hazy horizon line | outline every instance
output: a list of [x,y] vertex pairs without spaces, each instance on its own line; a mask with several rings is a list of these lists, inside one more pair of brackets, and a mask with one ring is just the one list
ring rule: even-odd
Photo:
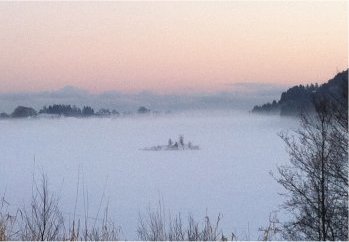
[[[127,95],[150,94],[161,96],[186,96],[207,95],[211,95],[223,93],[244,93],[249,87],[253,92],[257,88],[280,89],[287,89],[296,85],[306,85],[312,83],[302,83],[293,85],[288,83],[283,83],[277,84],[273,83],[245,82],[238,82],[234,83],[224,83],[225,86],[230,87],[230,89],[228,88],[220,90],[203,90],[183,89],[179,89],[171,91],[163,91],[150,89],[132,90],[110,89],[95,92],[83,87],[76,85],[70,84],[64,85],[60,87],[51,89],[28,90],[10,91],[0,91],[0,95],[32,94],[53,93],[63,91],[78,91],[83,92],[90,95],[96,96],[111,93],[115,93]],[[326,83],[324,82],[319,84]]]
[[347,68],[341,71],[337,70],[338,71],[327,78],[329,79],[314,82],[312,81],[300,81],[298,84],[284,83],[260,82],[256,81],[247,81],[229,82],[221,83],[221,86],[231,87],[227,91],[227,88],[220,90],[221,89],[205,90],[195,90],[191,88],[186,88],[176,89],[172,91],[163,91],[150,89],[132,90],[110,89],[99,91],[92,91],[87,88],[82,87],[78,85],[70,84],[63,85],[59,87],[52,89],[29,90],[13,91],[0,91],[0,95],[32,94],[48,93],[52,93],[67,90],[69,89],[86,93],[87,94],[96,96],[101,95],[108,93],[115,93],[127,95],[134,95],[146,93],[155,95],[160,96],[182,96],[211,95],[223,93],[243,93],[249,90],[247,89],[249,88],[253,90],[257,88],[265,89],[266,88],[271,90],[274,89],[285,89],[285,91],[289,88],[295,86],[302,85],[315,84],[316,83],[320,85],[325,83],[332,78],[337,74],[349,69]]

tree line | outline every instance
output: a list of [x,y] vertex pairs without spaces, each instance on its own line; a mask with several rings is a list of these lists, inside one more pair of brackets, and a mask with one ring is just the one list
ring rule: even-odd
[[343,98],[343,92],[347,91],[348,87],[348,70],[342,72],[337,74],[334,78],[323,84],[319,86],[318,84],[302,85],[295,86],[282,93],[279,101],[274,100],[274,101],[261,105],[257,105],[252,109],[252,113],[265,113],[270,114],[274,113],[279,114],[283,116],[291,116],[298,115],[303,112],[314,112],[315,110],[313,100],[321,100],[323,96],[325,96],[330,99],[335,99],[335,100]]
[[[31,107],[21,106],[17,106],[11,114],[4,113],[0,113],[0,119],[15,118],[23,118],[34,117],[41,114],[55,115],[67,117],[90,117],[94,116],[101,117],[114,116],[118,116],[121,114],[114,109],[110,110],[106,108],[102,108],[97,111],[95,111],[92,107],[88,106],[83,106],[83,109],[73,105],[54,104],[54,105],[45,106],[38,111]],[[152,111],[144,106],[140,106],[136,113],[143,114],[149,113]]]

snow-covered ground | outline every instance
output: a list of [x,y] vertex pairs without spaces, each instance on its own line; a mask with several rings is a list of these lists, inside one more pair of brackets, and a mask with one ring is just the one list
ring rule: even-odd
[[[258,227],[266,224],[270,212],[277,209],[282,200],[278,193],[282,190],[269,174],[277,165],[289,161],[283,142],[277,135],[280,131],[296,128],[297,121],[273,116],[268,117],[247,114],[214,112],[209,114],[173,114],[156,117],[134,117],[111,119],[106,118],[78,119],[73,118],[21,120],[0,120],[0,192],[13,207],[21,207],[28,203],[31,194],[33,175],[39,179],[41,171],[47,173],[51,190],[58,194],[65,215],[69,216],[74,209],[77,185],[79,179],[78,214],[83,214],[82,185],[88,190],[89,216],[96,216],[102,198],[104,206],[109,200],[109,211],[115,222],[122,226],[123,234],[127,239],[136,239],[136,230],[139,213],[145,213],[148,207],[155,207],[161,199],[166,209],[172,213],[181,212],[184,217],[189,213],[199,220],[207,214],[213,217],[219,213],[223,213],[222,229],[229,236],[233,231],[242,236],[250,233],[250,239],[256,239]],[[200,150],[168,151],[158,151],[154,152],[141,150],[145,147],[167,144],[169,138],[176,138],[183,134],[186,141],[200,146]]]

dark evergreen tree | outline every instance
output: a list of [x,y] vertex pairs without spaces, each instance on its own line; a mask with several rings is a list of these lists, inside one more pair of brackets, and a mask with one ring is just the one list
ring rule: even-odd
[[10,115],[6,113],[2,112],[1,114],[0,112],[0,119],[5,119],[10,118]]
[[150,111],[150,109],[145,108],[147,107],[142,106],[140,107],[139,108],[137,112],[140,114],[143,114],[151,112]]
[[179,138],[179,144],[182,146],[184,146],[184,137],[181,135]]
[[90,116],[94,115],[94,111],[91,107],[87,106],[84,106],[82,110],[82,115],[85,116]]

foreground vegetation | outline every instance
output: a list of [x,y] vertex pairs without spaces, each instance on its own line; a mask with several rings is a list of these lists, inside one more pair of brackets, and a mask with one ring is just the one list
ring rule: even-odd
[[[47,177],[43,174],[39,183],[35,181],[30,206],[19,208],[15,214],[11,214],[8,210],[8,204],[4,198],[2,198],[0,209],[0,240],[31,240],[29,241],[64,240],[102,241],[121,240],[121,227],[116,225],[108,216],[108,206],[106,206],[101,217],[97,214],[95,218],[91,219],[88,215],[88,210],[84,211],[85,217],[81,219],[76,217],[76,211],[74,211],[73,220],[68,222],[65,218],[59,205],[59,199],[54,193],[49,190]],[[140,216],[137,231],[137,237],[141,240],[198,240],[203,241],[222,240],[226,240],[219,227],[221,215],[218,216],[216,221],[212,223],[210,218],[206,215],[202,223],[197,222],[192,216],[188,216],[186,225],[183,221],[180,213],[173,218],[167,215],[161,202],[156,210],[148,210],[146,214]],[[84,200],[89,199],[84,195]]]
[[278,168],[278,173],[275,177],[278,183],[284,187],[286,200],[283,206],[286,210],[291,215],[291,219],[282,225],[282,230],[283,238],[290,240],[317,240],[321,241],[330,240],[348,240],[348,106],[347,102],[341,103],[333,103],[324,99],[315,103],[316,112],[311,115],[302,115],[300,128],[292,134],[281,134],[281,137],[286,143],[290,157],[290,163]]

